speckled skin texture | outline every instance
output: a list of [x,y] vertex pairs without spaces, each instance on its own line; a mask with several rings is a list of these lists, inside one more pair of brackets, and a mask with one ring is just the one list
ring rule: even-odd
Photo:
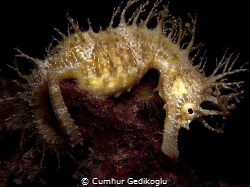
[[[81,135],[70,114],[62,96],[59,83],[62,79],[75,79],[79,89],[87,92],[97,98],[118,97],[121,93],[129,92],[134,85],[138,83],[145,73],[150,69],[156,69],[160,74],[157,90],[164,103],[166,115],[164,123],[163,138],[161,149],[170,159],[177,159],[179,155],[178,148],[178,134],[181,127],[188,129],[191,121],[196,118],[207,128],[216,132],[223,132],[220,128],[211,127],[202,116],[214,115],[228,116],[231,109],[235,108],[235,103],[243,92],[241,88],[243,81],[228,81],[229,76],[247,71],[243,66],[234,68],[238,57],[225,53],[222,58],[218,61],[214,70],[210,75],[206,76],[204,71],[206,62],[202,61],[197,65],[192,62],[196,57],[189,54],[193,52],[201,45],[194,45],[196,19],[190,16],[190,21],[185,23],[180,19],[169,15],[168,6],[163,6],[162,10],[158,9],[163,0],[156,0],[143,20],[139,18],[149,4],[149,0],[139,4],[128,20],[125,15],[131,7],[139,2],[131,0],[127,2],[124,8],[118,7],[113,14],[109,27],[96,33],[92,30],[90,22],[88,31],[82,31],[72,18],[68,17],[69,22],[73,30],[73,34],[63,35],[59,30],[58,33],[64,38],[56,46],[48,50],[46,58],[42,60],[31,57],[20,51],[18,57],[22,57],[32,61],[36,65],[29,76],[23,75],[17,68],[13,67],[27,83],[23,85],[25,91],[17,95],[28,102],[32,109],[33,124],[38,133],[40,143],[45,145],[44,149],[54,150],[58,155],[63,154],[59,150],[67,144],[69,148],[65,151],[70,153],[70,149],[82,143]],[[47,117],[47,105],[44,101],[48,93],[50,102],[57,121],[57,127]],[[218,107],[216,109],[208,109],[201,106],[205,100]],[[154,18],[156,22],[155,26],[149,30],[148,25]],[[113,23],[116,17],[120,18],[118,26],[114,28]]]
[[[196,178],[190,170],[182,166],[178,165],[171,166],[159,148],[159,141],[161,141],[162,135],[158,130],[162,131],[165,114],[161,107],[165,103],[158,97],[160,100],[156,107],[154,99],[136,108],[131,111],[131,106],[138,105],[136,100],[129,101],[124,98],[122,94],[120,99],[125,101],[119,105],[121,110],[110,103],[111,99],[97,99],[86,93],[78,90],[77,82],[73,80],[64,80],[59,83],[65,101],[65,105],[82,135],[82,139],[83,145],[79,145],[75,147],[73,152],[67,144],[53,152],[53,146],[49,147],[43,140],[42,144],[37,145],[37,132],[27,124],[32,123],[33,119],[28,116],[32,115],[28,102],[27,104],[23,99],[11,100],[4,104],[1,108],[1,147],[4,152],[1,152],[1,184],[6,184],[13,185],[17,183],[37,185],[41,182],[51,184],[63,185],[68,184],[78,184],[82,175],[92,177],[124,177],[157,176],[165,176],[170,182],[170,186],[198,186]],[[240,137],[236,135],[243,126],[239,124],[233,134],[219,135],[212,134],[201,128],[197,128],[192,122],[190,132],[181,130],[180,135],[179,148],[181,158],[188,157],[196,171],[202,178],[210,176],[227,176],[231,180],[237,176],[246,177],[241,170],[244,162],[244,168],[248,166],[247,155],[244,151],[244,146],[248,138],[244,138],[244,133]],[[2,95],[14,96],[18,90],[22,92],[25,90],[12,83],[1,80]],[[57,120],[52,112],[55,111],[50,103],[51,98],[45,94],[44,97],[47,104],[47,111],[46,113],[49,117],[48,121],[57,125]],[[159,109],[160,113],[157,118],[160,126],[150,124],[142,127],[143,131],[137,131],[139,124],[146,123],[150,120],[154,121],[155,115]],[[230,186],[225,182],[206,182],[206,186]],[[151,141],[141,137],[152,137],[152,133],[156,142],[153,146],[158,151],[152,151]],[[66,156],[65,159],[63,155],[56,156],[55,152],[61,153],[66,150],[71,150],[66,155],[71,154],[75,159]],[[138,122],[138,117],[134,120],[122,117],[122,113],[132,117],[142,115],[136,126],[132,123]],[[150,87],[150,93],[153,93],[159,82],[155,81],[153,87],[142,84],[144,89]],[[85,123],[82,121],[92,121],[96,121],[94,126],[86,127],[87,131],[85,131]],[[137,98],[150,97],[140,89]],[[145,80],[150,81],[157,80],[158,75]],[[78,114],[79,110],[88,114],[93,113],[93,117],[90,115]],[[245,113],[236,112],[236,115],[243,117]],[[115,123],[108,123],[108,126],[104,125],[106,120]],[[111,155],[104,154],[110,149]],[[123,157],[122,163],[116,160]],[[94,119],[98,116],[104,121]],[[59,131],[58,136],[66,134]],[[226,141],[230,137],[235,141]],[[129,123],[125,121],[130,121],[132,125],[128,127]],[[131,94],[125,94],[129,99]],[[117,129],[117,123],[122,125]],[[92,134],[101,135],[91,137]],[[103,107],[111,110],[102,110]],[[58,80],[51,78],[52,82]],[[137,90],[137,85],[132,92]],[[148,113],[142,108],[147,108]],[[230,151],[233,146],[235,151]],[[80,171],[75,166],[79,165]],[[133,146],[127,148],[127,144]],[[132,168],[128,171],[124,168]],[[70,94],[71,98],[66,100]],[[83,105],[86,110],[81,109]],[[76,178],[75,172],[79,174]],[[58,171],[58,161],[60,166]],[[221,168],[231,168],[229,170]],[[116,114],[111,116],[112,112]],[[118,148],[113,150],[114,146]],[[117,108],[114,112],[113,108]],[[183,134],[185,138],[183,142]],[[62,179],[62,175],[66,177]],[[245,140],[242,145],[242,140]],[[211,169],[214,167],[218,169]],[[55,126],[49,126],[55,128]]]

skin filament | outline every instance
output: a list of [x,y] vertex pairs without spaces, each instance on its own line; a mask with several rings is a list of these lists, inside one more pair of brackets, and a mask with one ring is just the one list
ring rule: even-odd
[[[159,94],[165,103],[164,108],[166,115],[163,134],[162,151],[170,158],[178,158],[179,153],[177,143],[179,128],[189,129],[189,123],[197,118],[207,129],[221,133],[223,129],[216,129],[210,126],[201,116],[218,115],[226,116],[230,114],[229,110],[235,107],[234,103],[243,92],[240,88],[243,82],[227,82],[227,77],[247,70],[243,66],[238,69],[233,68],[238,56],[234,60],[232,54],[224,55],[211,75],[206,76],[204,71],[205,65],[202,61],[199,65],[193,65],[194,57],[190,58],[190,53],[197,49],[200,45],[194,46],[195,26],[197,19],[190,17],[190,23],[183,23],[181,19],[169,16],[168,6],[163,6],[162,10],[157,10],[162,0],[157,0],[147,15],[145,19],[141,20],[140,16],[149,5],[149,0],[141,3],[131,16],[127,20],[125,15],[132,5],[138,2],[137,0],[130,0],[123,9],[119,6],[114,13],[108,28],[97,33],[93,31],[89,23],[89,31],[82,32],[72,18],[68,18],[74,32],[66,36],[59,32],[63,38],[61,42],[49,51],[44,60],[32,58],[20,51],[18,56],[29,59],[37,65],[29,76],[18,74],[28,82],[24,85],[26,92],[19,96],[28,102],[33,111],[33,122],[36,127],[41,142],[51,148],[62,147],[73,148],[82,142],[81,135],[65,104],[60,90],[59,81],[66,79],[75,79],[80,89],[88,92],[98,98],[117,97],[122,93],[131,90],[140,80],[149,69],[157,69],[160,74],[158,89]],[[49,99],[58,124],[59,130],[53,126],[50,120],[46,117],[48,112],[46,108],[45,98]],[[217,106],[219,110],[210,110],[202,108],[200,104],[207,100]],[[113,27],[116,17],[120,21],[117,27]],[[156,23],[153,28],[147,27],[151,21]]]

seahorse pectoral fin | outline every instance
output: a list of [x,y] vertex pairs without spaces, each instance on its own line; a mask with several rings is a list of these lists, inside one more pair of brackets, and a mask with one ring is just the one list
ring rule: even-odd
[[166,154],[169,158],[173,159],[177,159],[179,155],[178,146],[178,134],[180,127],[174,120],[171,120],[168,116],[165,120],[164,125],[163,140],[161,148],[164,154]]

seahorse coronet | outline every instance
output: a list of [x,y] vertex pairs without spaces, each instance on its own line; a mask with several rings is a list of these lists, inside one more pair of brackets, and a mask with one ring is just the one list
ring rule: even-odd
[[[240,86],[243,82],[226,82],[224,78],[233,74],[248,71],[243,67],[234,70],[235,60],[231,61],[232,55],[224,55],[211,75],[204,76],[205,65],[202,61],[199,65],[193,65],[194,59],[190,57],[190,53],[201,45],[194,46],[196,17],[189,16],[191,21],[184,24],[181,19],[169,15],[168,5],[158,11],[158,7],[162,0],[157,0],[145,18],[139,20],[141,13],[145,11],[145,7],[150,6],[148,0],[142,3],[129,18],[125,19],[125,14],[130,7],[139,0],[129,0],[123,9],[120,5],[114,12],[108,28],[94,32],[89,21],[89,30],[83,32],[71,17],[67,16],[74,32],[66,36],[58,31],[63,38],[55,47],[49,50],[44,60],[35,59],[19,51],[19,56],[32,60],[37,65],[29,76],[20,76],[27,80],[27,91],[23,95],[33,109],[33,116],[39,136],[47,144],[61,144],[66,143],[61,136],[66,136],[71,147],[81,144],[82,140],[74,121],[71,117],[65,104],[60,90],[59,81],[65,79],[76,79],[79,89],[86,91],[97,98],[117,97],[122,93],[130,90],[143,76],[150,69],[155,69],[159,71],[160,75],[158,88],[159,94],[165,103],[166,118],[164,124],[162,151],[170,158],[177,158],[179,154],[177,144],[178,130],[183,127],[188,129],[191,121],[206,115],[228,115],[231,103],[241,95]],[[57,121],[63,134],[58,135],[45,117],[47,110],[43,100],[48,92]],[[206,110],[199,105],[204,101],[209,101],[218,106],[221,110]],[[157,20],[154,28],[148,28],[148,24],[153,19]],[[205,120],[199,120],[210,130],[216,130],[207,124]],[[120,18],[118,26],[114,27],[114,21],[116,17]],[[221,90],[232,91],[226,95],[222,95]]]

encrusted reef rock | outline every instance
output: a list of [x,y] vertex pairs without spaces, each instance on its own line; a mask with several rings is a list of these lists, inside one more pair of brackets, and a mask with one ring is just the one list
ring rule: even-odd
[[[37,143],[37,135],[34,130],[35,127],[28,123],[32,123],[28,103],[19,99],[14,99],[6,101],[5,107],[1,107],[1,130],[0,143],[1,149],[0,156],[1,160],[0,165],[0,182],[1,186],[41,186],[45,185],[52,186],[64,186],[69,185],[74,186],[81,185],[81,178],[89,178],[89,186],[98,186],[92,183],[92,179],[95,178],[94,183],[102,183],[102,180],[125,180],[124,186],[128,185],[126,180],[129,178],[144,180],[144,184],[138,184],[138,186],[148,186],[147,180],[166,180],[169,186],[235,186],[226,182],[222,182],[219,178],[215,181],[210,178],[218,177],[205,163],[201,168],[195,165],[201,161],[192,161],[192,153],[197,153],[199,156],[199,150],[193,151],[190,138],[190,134],[185,131],[181,132],[179,136],[181,156],[178,162],[173,162],[164,155],[161,150],[162,134],[165,112],[163,109],[163,103],[156,90],[159,74],[155,71],[151,70],[144,77],[130,92],[124,93],[117,98],[114,97],[105,99],[95,98],[89,94],[79,90],[74,80],[64,80],[60,82],[60,86],[66,105],[80,132],[83,140],[83,144],[75,147],[71,153],[64,149],[65,153],[57,152],[53,152],[41,143]],[[6,88],[13,84],[13,89],[2,93],[1,97],[6,94],[11,95],[15,92],[21,89],[16,83],[12,83],[1,80],[2,87]],[[220,142],[220,138],[210,134],[204,128],[200,129],[202,135],[211,136]],[[190,132],[197,138],[197,128]],[[54,117],[53,110],[51,110],[50,117],[52,122]],[[217,149],[211,148],[207,151],[214,151]],[[184,160],[190,163],[190,165],[183,163]],[[210,173],[204,170],[209,169]],[[183,148],[183,144],[188,146]],[[197,144],[192,145],[197,148]],[[204,159],[210,159],[205,156]]]
[[[80,186],[88,184],[88,186],[135,186],[202,187],[241,187],[250,186],[250,155],[248,150],[250,144],[248,119],[249,97],[249,73],[246,79],[247,66],[237,64],[239,55],[225,53],[215,66],[205,65],[206,58],[196,51],[201,45],[194,44],[196,18],[190,17],[182,20],[171,15],[163,1],[139,1],[127,0],[114,11],[111,21],[106,29],[97,29],[88,22],[89,30],[83,31],[76,21],[67,16],[69,22],[68,35],[56,29],[63,39],[55,46],[51,44],[44,59],[33,58],[18,50],[17,55],[16,65],[5,59],[9,66],[0,69],[0,187],[25,186]],[[18,10],[14,9],[18,18],[25,13],[26,18],[20,17],[20,23],[11,28],[10,37],[6,37],[8,46],[11,38],[15,41],[16,27],[31,26],[25,30],[39,30],[42,34],[45,30],[37,29],[31,23],[27,24],[23,22],[37,7],[25,11],[17,5]],[[230,116],[230,112],[244,95],[246,97]],[[46,13],[48,22],[59,8],[51,9],[51,15]],[[33,32],[35,39],[40,37],[40,33]],[[35,45],[42,46],[36,39]],[[22,32],[18,36],[23,37]]]

